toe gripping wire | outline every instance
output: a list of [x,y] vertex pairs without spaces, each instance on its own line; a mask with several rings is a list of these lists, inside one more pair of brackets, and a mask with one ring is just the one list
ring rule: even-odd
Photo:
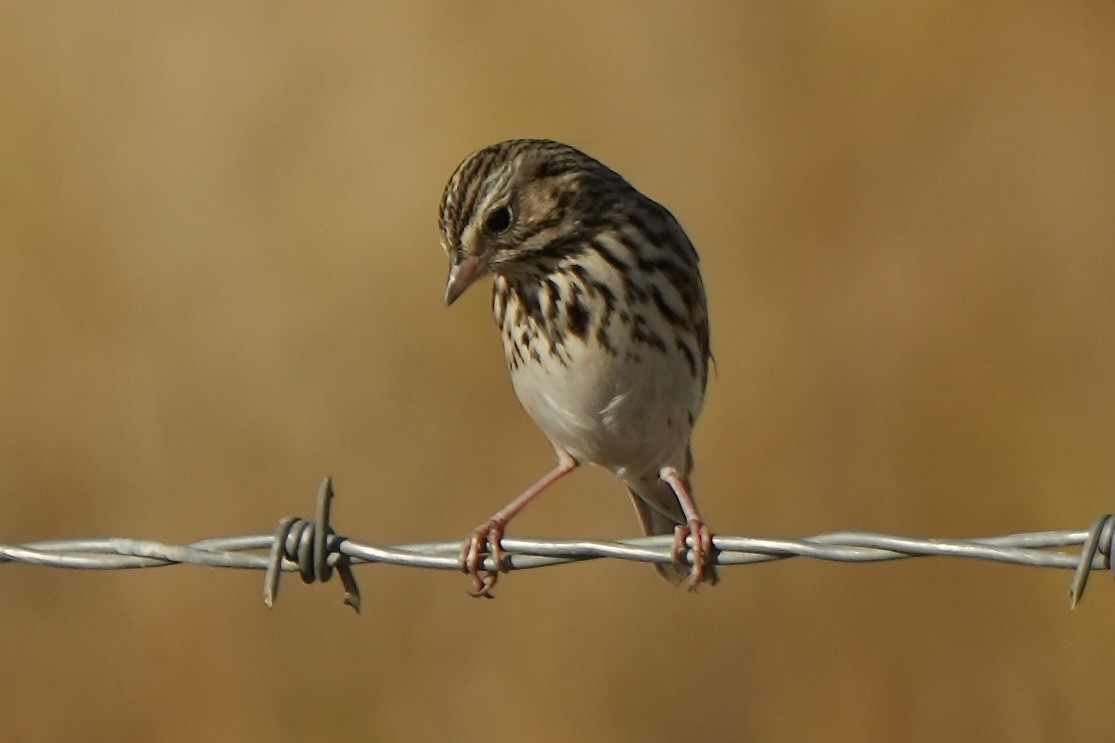
[[345,539],[336,536],[329,522],[333,489],[332,478],[326,478],[320,486],[317,501],[316,518],[312,521],[293,516],[283,518],[275,531],[269,555],[264,588],[264,602],[268,608],[273,607],[278,595],[280,578],[284,569],[298,570],[304,583],[327,582],[336,568],[345,590],[344,603],[350,606],[359,614],[360,594],[348,557],[338,550]]
[[[1115,568],[1112,563],[1113,543],[1115,543],[1115,515],[1109,514],[1100,517],[1093,523],[1082,546],[1080,559],[1076,569],[1072,586],[1070,591],[1071,603],[1074,608],[1083,597],[1088,579],[1093,569],[1111,570],[1115,576]],[[1100,556],[1099,565],[1095,565],[1097,554]]]

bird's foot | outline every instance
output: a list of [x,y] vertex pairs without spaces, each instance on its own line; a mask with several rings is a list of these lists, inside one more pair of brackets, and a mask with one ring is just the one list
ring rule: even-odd
[[[469,576],[472,584],[469,594],[474,597],[493,598],[492,592],[503,569],[503,553],[501,542],[505,524],[495,519],[486,522],[474,530],[464,544],[460,557],[462,572]],[[484,567],[485,556],[490,556],[496,565],[496,570],[489,570]]]
[[688,581],[688,589],[693,592],[702,583],[716,584],[718,578],[713,559],[713,549],[712,534],[703,521],[698,518],[692,518],[684,525],[680,525],[675,528],[674,539],[671,551],[672,560],[677,564],[684,565],[687,561],[686,556],[690,550],[686,541],[692,536],[693,545],[691,549],[692,559]]

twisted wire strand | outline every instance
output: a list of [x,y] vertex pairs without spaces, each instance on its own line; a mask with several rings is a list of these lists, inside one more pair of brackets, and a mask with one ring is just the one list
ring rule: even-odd
[[[329,581],[335,569],[345,590],[344,602],[359,612],[361,595],[351,567],[358,564],[378,563],[417,568],[460,571],[460,540],[385,546],[362,543],[336,534],[329,523],[334,489],[328,477],[319,488],[316,517],[312,521],[293,516],[282,519],[274,533],[211,538],[184,545],[125,538],[51,540],[0,546],[0,562],[15,562],[74,569],[112,570],[163,567],[176,564],[265,571],[264,603],[274,606],[282,572],[298,572],[305,583]],[[838,562],[863,563],[938,556],[1007,563],[1026,566],[1075,570],[1069,594],[1073,608],[1082,600],[1091,571],[1113,571],[1112,555],[1115,545],[1115,515],[1102,515],[1086,530],[1047,531],[965,539],[918,538],[864,531],[839,531],[795,539],[714,535],[714,560],[720,566],[752,564],[799,557]],[[489,570],[523,570],[604,558],[663,564],[672,563],[670,535],[621,540],[503,538],[504,561],[498,566],[489,555],[483,566]]]

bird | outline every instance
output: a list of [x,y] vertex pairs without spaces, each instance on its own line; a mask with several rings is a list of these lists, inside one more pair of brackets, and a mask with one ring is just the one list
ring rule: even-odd
[[[553,446],[558,464],[471,533],[460,552],[461,569],[470,579],[470,594],[489,598],[505,562],[501,541],[509,521],[544,490],[583,464],[594,464],[611,472],[626,486],[645,535],[673,535],[672,563],[654,565],[671,583],[687,582],[690,589],[717,582],[712,535],[699,513],[690,484],[693,462],[689,439],[703,405],[711,356],[707,301],[695,247],[671,212],[633,187],[618,173],[573,146],[546,139],[515,139],[493,144],[470,154],[454,171],[444,190],[439,209],[440,240],[450,264],[443,301],[449,307],[475,282],[492,275],[492,309],[515,392],[524,410]],[[495,569],[485,569],[485,558],[491,556]]]

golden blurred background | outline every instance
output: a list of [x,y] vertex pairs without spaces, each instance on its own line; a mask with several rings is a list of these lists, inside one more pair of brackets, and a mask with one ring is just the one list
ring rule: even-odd
[[[336,529],[379,544],[459,538],[552,465],[551,449],[515,403],[482,288],[446,312],[435,212],[446,178],[469,151],[508,137],[543,136],[570,142],[601,159],[676,213],[702,254],[718,366],[696,437],[697,489],[709,524],[720,533],[794,537],[851,527],[937,537],[1084,527],[1115,503],[1115,8],[1111,2],[917,3],[274,3],[3,3],[0,16],[0,538],[6,542],[107,535],[178,541],[269,530],[281,515],[310,512],[320,477],[337,477]],[[853,567],[800,560],[724,571],[722,585],[691,595],[671,589],[643,565],[597,562],[506,577],[494,602],[469,599],[464,576],[386,567],[359,569],[366,609],[358,618],[340,605],[340,585],[306,587],[290,578],[275,611],[261,606],[261,574],[197,568],[98,573],[9,565],[0,570],[0,715],[7,741],[240,741],[337,739],[494,741],[801,740],[895,741],[1082,740],[1109,736],[1114,587],[1098,579],[1081,608],[1068,610],[1069,573],[940,560]],[[514,521],[512,536],[626,537],[638,530],[622,487],[601,471],[580,471]]]

